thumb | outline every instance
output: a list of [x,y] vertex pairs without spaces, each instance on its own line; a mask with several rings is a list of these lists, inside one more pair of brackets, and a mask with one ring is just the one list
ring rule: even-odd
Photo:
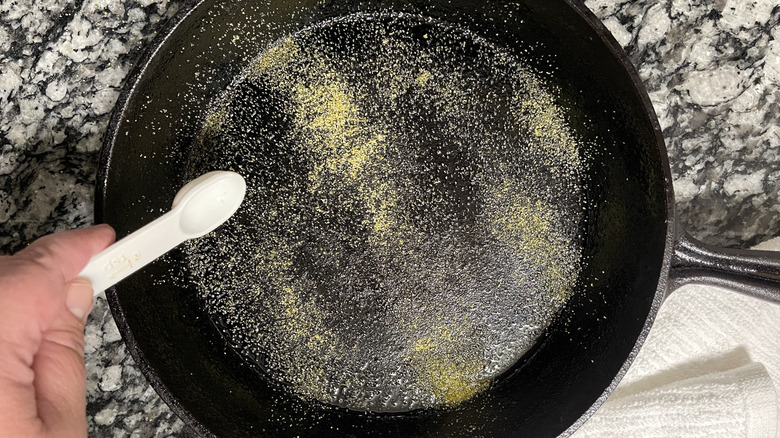
[[91,284],[88,280],[79,277],[70,282],[67,287],[65,303],[68,310],[80,321],[82,321],[81,330],[83,330],[87,315],[90,313],[94,304],[94,292]]
[[34,359],[33,368],[35,375],[35,388],[39,417],[47,430],[57,436],[67,431],[79,437],[86,437],[86,376],[84,356],[84,328],[86,319],[93,306],[93,291],[90,283],[82,279],[75,279],[66,286],[66,305],[55,319],[48,330],[44,332],[40,348]]

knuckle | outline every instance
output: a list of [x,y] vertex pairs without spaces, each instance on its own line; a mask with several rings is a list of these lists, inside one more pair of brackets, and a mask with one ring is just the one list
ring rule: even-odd
[[[77,327],[70,327],[70,323],[68,327],[51,328],[46,334],[45,341],[52,344],[58,348],[66,350],[70,353],[74,353],[83,359],[84,351],[84,337],[80,330],[77,330]],[[75,323],[71,325],[75,326]]]

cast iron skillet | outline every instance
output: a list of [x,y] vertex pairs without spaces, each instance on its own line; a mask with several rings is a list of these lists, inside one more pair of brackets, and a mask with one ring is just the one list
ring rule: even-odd
[[592,149],[586,195],[590,199],[584,253],[585,265],[578,281],[586,290],[572,298],[555,325],[549,328],[536,347],[488,391],[454,409],[395,414],[364,414],[310,405],[272,386],[248,367],[226,346],[199,306],[194,289],[186,283],[187,273],[180,252],[171,254],[107,292],[109,303],[123,337],[143,373],[168,404],[186,423],[205,436],[364,436],[554,436],[571,434],[601,405],[626,372],[648,332],[662,301],[672,289],[692,281],[730,287],[762,298],[779,301],[780,261],[771,253],[716,250],[694,241],[676,226],[671,178],[661,131],[644,88],[624,53],[595,16],[575,0],[529,0],[485,2],[462,0],[424,2],[383,0],[318,2],[302,0],[234,1],[203,0],[187,3],[162,34],[127,82],[106,135],[98,178],[96,220],[113,225],[121,237],[168,209],[174,194],[185,178],[185,161],[209,101],[220,93],[260,49],[283,35],[322,20],[358,11],[402,10],[457,23],[504,46],[527,48],[526,62],[551,73],[544,79],[557,94],[572,128],[583,139],[600,139]]

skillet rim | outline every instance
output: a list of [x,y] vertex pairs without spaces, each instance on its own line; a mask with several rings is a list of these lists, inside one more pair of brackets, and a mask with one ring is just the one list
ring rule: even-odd
[[[202,4],[209,0],[184,0],[178,10],[158,32],[149,45],[141,54],[132,70],[125,79],[113,111],[103,139],[98,165],[94,213],[96,225],[104,222],[104,201],[108,187],[108,177],[115,142],[119,133],[118,129],[137,84],[146,72],[148,66],[179,26],[184,21]],[[129,352],[145,379],[176,416],[184,422],[186,428],[193,428],[201,437],[217,437],[184,407],[162,381],[138,345],[128,323],[115,286],[111,286],[105,293],[106,299],[115,322]]]
[[668,154],[660,124],[648,93],[638,72],[625,51],[598,17],[579,0],[562,0],[567,4],[597,33],[601,42],[619,63],[633,85],[635,93],[641,100],[644,113],[652,126],[663,178],[666,209],[666,232],[663,256],[657,288],[640,333],[635,341],[632,349],[625,361],[608,386],[590,407],[571,425],[559,437],[568,437],[578,429],[597,411],[614,391],[630,367],[648,336],[662,303],[669,294],[670,272],[673,257],[677,231],[673,186]]

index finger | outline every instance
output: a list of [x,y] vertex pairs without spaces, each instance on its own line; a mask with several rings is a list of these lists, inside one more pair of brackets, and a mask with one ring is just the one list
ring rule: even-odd
[[88,260],[115,241],[115,233],[113,228],[106,224],[101,224],[93,227],[71,230],[48,235],[38,239],[26,248],[18,252],[15,256],[34,261],[44,266],[48,271],[62,276],[63,284],[73,280],[86,265]]

